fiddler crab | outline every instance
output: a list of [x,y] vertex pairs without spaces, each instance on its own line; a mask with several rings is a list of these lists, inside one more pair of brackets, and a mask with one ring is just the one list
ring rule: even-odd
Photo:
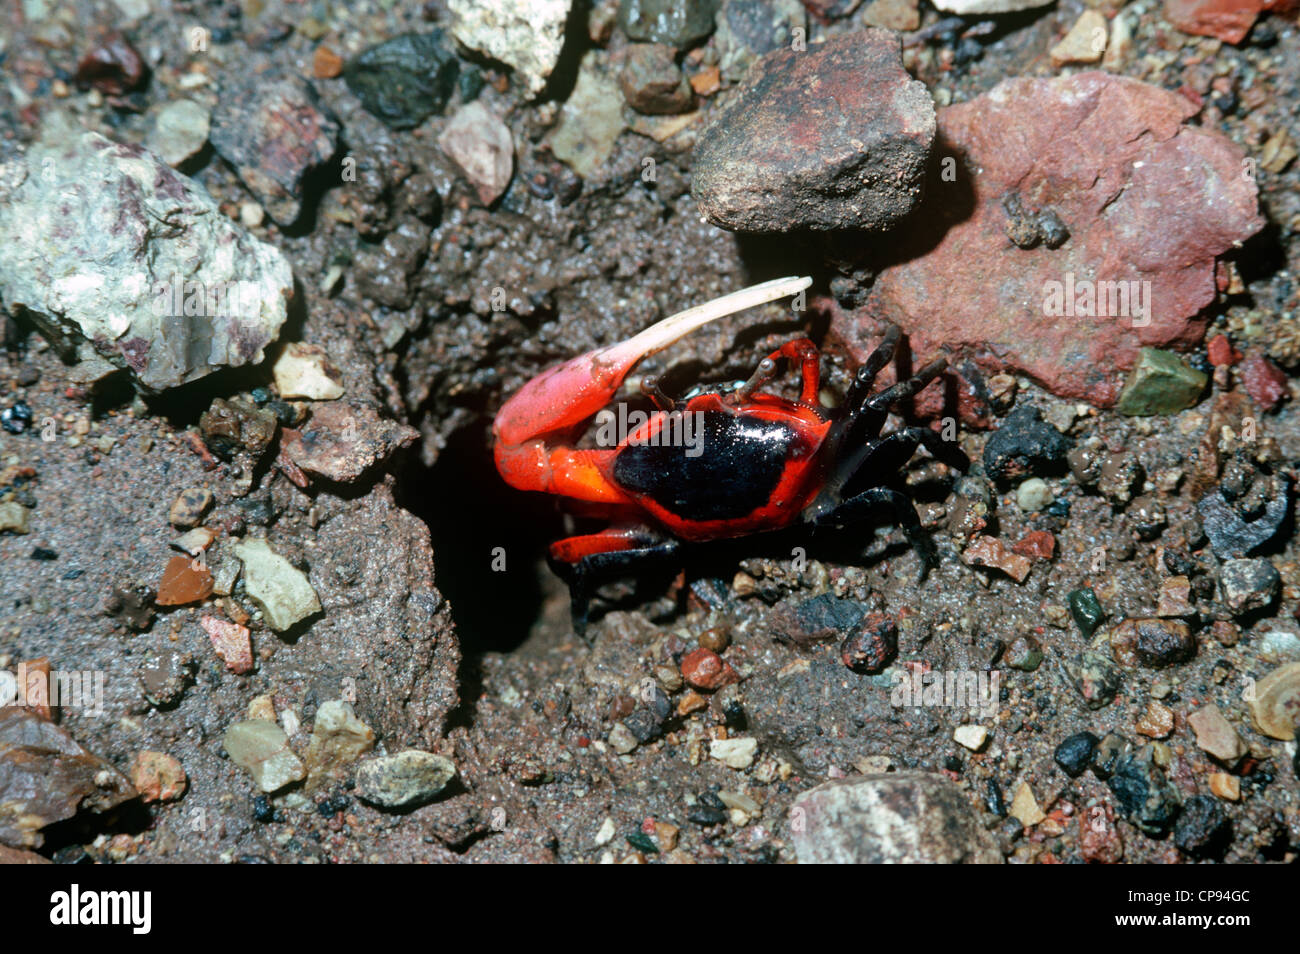
[[[842,527],[883,506],[889,509],[920,559],[919,583],[937,558],[908,497],[883,485],[923,446],[939,460],[963,470],[970,464],[961,449],[929,428],[910,426],[879,436],[891,407],[915,395],[947,368],[946,358],[933,360],[913,376],[873,395],[874,378],[892,359],[900,333],[894,326],[856,372],[841,406],[829,409],[820,402],[820,351],[810,339],[796,338],[763,359],[747,381],[697,387],[677,402],[663,394],[655,378],[643,378],[639,388],[657,408],[612,447],[576,448],[572,443],[611,400],[638,363],[713,320],[803,291],[812,279],[793,277],[764,282],[668,317],[626,341],[577,356],[534,377],[504,403],[493,423],[495,463],[506,482],[519,489],[554,494],[587,504],[586,511],[606,518],[610,525],[600,532],[567,537],[549,545],[550,565],[569,583],[575,631],[584,635],[593,581],[652,562],[670,560],[683,543],[696,543],[784,529],[800,522],[813,528]],[[781,372],[783,363],[800,367],[801,395],[793,401],[762,390]],[[660,440],[664,433],[687,416],[696,424],[698,441]]]

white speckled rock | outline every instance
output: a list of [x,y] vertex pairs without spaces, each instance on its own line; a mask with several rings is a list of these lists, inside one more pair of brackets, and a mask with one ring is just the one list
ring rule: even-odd
[[992,835],[983,827],[977,811],[958,788],[944,776],[934,773],[908,771],[834,780],[822,784],[798,796],[791,810],[790,829],[798,860],[802,863],[1003,863]]
[[255,239],[224,216],[204,189],[138,146],[118,144],[56,113],[23,159],[0,165],[0,299],[11,312],[25,312],[64,356],[78,360],[73,379],[89,382],[120,368],[129,369],[140,388],[155,392],[198,379],[218,368],[258,362],[284,322],[293,282],[289,263],[278,250]]
[[449,0],[448,6],[453,18],[452,33],[465,46],[501,61],[515,70],[530,93],[535,95],[543,89],[559,57],[563,43],[565,27],[571,4],[570,0]]

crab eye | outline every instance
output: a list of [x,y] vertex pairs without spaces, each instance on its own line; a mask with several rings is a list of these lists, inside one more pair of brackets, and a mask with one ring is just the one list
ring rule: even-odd
[[766,374],[770,374],[774,373],[776,366],[775,362],[771,357],[766,357],[760,361],[758,368],[761,373]]

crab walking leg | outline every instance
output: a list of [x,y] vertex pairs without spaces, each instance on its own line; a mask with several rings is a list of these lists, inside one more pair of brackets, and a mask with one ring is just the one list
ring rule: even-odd
[[492,426],[497,443],[514,446],[579,425],[604,407],[639,361],[667,347],[693,331],[717,319],[800,292],[812,285],[810,277],[789,277],[757,284],[670,316],[621,343],[588,352],[552,368],[528,382],[503,405]]

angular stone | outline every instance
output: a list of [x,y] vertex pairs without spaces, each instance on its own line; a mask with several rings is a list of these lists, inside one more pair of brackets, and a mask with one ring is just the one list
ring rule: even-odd
[[397,809],[415,806],[436,797],[456,773],[456,766],[449,758],[420,750],[408,750],[393,755],[377,757],[362,764],[357,771],[358,792],[362,799],[380,808]]
[[180,762],[166,753],[145,750],[137,753],[131,768],[131,779],[134,786],[140,793],[143,803],[173,802],[184,794],[189,780]]
[[[713,44],[719,52],[718,67],[721,76],[733,83],[738,82],[757,59],[763,55],[790,45],[797,29],[807,29],[807,9],[797,0],[725,0],[716,18],[717,29]],[[888,24],[869,24],[879,26]]]
[[203,149],[207,142],[210,130],[210,117],[207,109],[189,99],[182,99],[168,104],[160,110],[155,119],[155,123],[147,141],[150,149],[157,153],[169,166],[176,167],[180,166]]
[[1197,746],[1213,757],[1231,766],[1246,752],[1246,748],[1236,730],[1223,715],[1216,705],[1210,704],[1198,710],[1187,717],[1187,722],[1195,733]]
[[604,164],[624,126],[621,102],[621,92],[617,84],[608,74],[604,54],[593,49],[584,56],[576,84],[561,110],[559,121],[549,140],[552,153],[584,179],[590,178]]
[[354,762],[374,746],[374,731],[356,716],[350,704],[342,700],[329,700],[318,708],[305,761],[308,773],[308,788],[317,788],[325,784],[342,769]]
[[438,141],[441,148],[461,169],[475,189],[483,205],[490,205],[504,193],[512,177],[514,165],[514,147],[510,130],[499,118],[479,102],[475,101],[461,108],[446,126]]
[[268,625],[277,632],[282,632],[314,614],[321,612],[322,608],[316,593],[305,575],[287,560],[273,551],[266,540],[250,538],[241,541],[233,547],[234,555],[242,561],[245,592],[261,609]]
[[[922,364],[946,345],[987,370],[1024,373],[1057,394],[1109,407],[1119,398],[1122,372],[1133,367],[1143,346],[1189,350],[1202,338],[1207,319],[1202,310],[1216,297],[1215,259],[1262,228],[1255,181],[1241,174],[1245,153],[1221,134],[1186,124],[1198,108],[1181,95],[1124,77],[1094,71],[1050,79],[1012,78],[973,100],[939,110],[939,139],[944,145],[918,212],[903,223],[877,264],[882,268],[863,310],[832,315],[832,332],[861,361],[867,323],[888,318],[908,332],[914,362]],[[1008,242],[1005,200],[1012,191],[1036,216],[1051,213],[1066,226],[1070,237],[1057,248],[1018,249]]]
[[255,240],[225,217],[204,189],[160,162],[138,146],[117,144],[55,113],[21,163],[0,165],[0,297],[11,311],[26,313],[65,357],[79,361],[73,378],[88,382],[122,367],[130,370],[139,386],[154,392],[194,380],[218,368],[258,362],[284,322],[294,283],[288,262],[276,248]]
[[63,729],[26,707],[0,706],[0,843],[13,848],[38,848],[44,839],[41,829],[85,811],[104,812],[137,795],[129,780],[109,762],[86,750]]
[[330,360],[324,349],[319,346],[295,342],[286,345],[282,353],[273,366],[274,381],[282,399],[335,400],[344,394],[341,372]]
[[412,443],[419,435],[413,428],[381,417],[372,408],[348,405],[342,402],[332,402],[316,406],[309,421],[300,430],[284,429],[282,437],[283,452],[291,461],[306,472],[339,482],[355,481],[367,470],[399,449]]
[[269,76],[252,72],[229,71],[225,75],[212,119],[211,142],[218,153],[232,165],[244,183],[279,225],[292,225],[298,218],[302,208],[304,181],[310,172],[328,161],[336,151],[340,127],[331,114],[320,105],[312,88],[298,78]]
[[692,89],[676,62],[673,48],[662,44],[631,44],[625,52],[619,81],[625,99],[632,108],[646,114],[675,114],[687,111],[693,103]]
[[210,571],[191,557],[178,555],[170,559],[165,568],[158,586],[155,601],[158,606],[178,606],[202,601],[213,593],[213,581]]
[[1053,65],[1057,67],[1068,64],[1096,63],[1101,60],[1105,49],[1108,33],[1106,17],[1101,13],[1090,9],[1084,11],[1063,39],[1051,49],[1050,54]]
[[1023,582],[1030,572],[1032,567],[1031,561],[1028,557],[1015,553],[1007,548],[1000,539],[979,534],[966,548],[961,555],[962,561],[968,565],[999,569],[1018,582]]
[[710,741],[709,753],[711,758],[718,760],[732,769],[741,770],[748,768],[752,763],[758,747],[758,740],[754,738],[730,738]]
[[441,112],[453,92],[460,67],[455,55],[447,48],[442,31],[434,30],[427,33],[405,33],[363,51],[344,66],[344,78],[349,88],[367,110],[391,128],[401,130],[414,128],[434,113]]
[[902,68],[898,36],[882,30],[870,30],[830,40],[800,53],[785,47],[767,55],[753,69],[733,100],[700,136],[696,149],[692,191],[706,219],[724,228],[747,232],[785,232],[797,229],[887,229],[914,209],[921,199],[924,170],[935,135],[934,108],[928,91]]
[[1242,615],[1268,606],[1276,597],[1280,588],[1280,575],[1269,561],[1264,559],[1235,559],[1226,561],[1220,567],[1220,580],[1226,605],[1234,615]]
[[528,92],[534,96],[542,91],[560,56],[571,0],[448,0],[448,8],[453,18],[452,33],[466,47],[485,54],[510,66],[519,76]]
[[180,493],[169,509],[169,523],[178,528],[189,528],[197,525],[213,502],[213,494],[207,488],[188,488]]
[[254,664],[249,629],[239,624],[212,616],[203,616],[199,622],[207,634],[218,656],[224,661],[231,672],[242,674],[252,671]]
[[957,787],[941,774],[904,771],[828,781],[798,796],[791,810],[789,831],[800,864],[933,863],[1002,863],[1001,855],[991,834],[982,825],[978,813]]
[[1248,35],[1256,19],[1268,4],[1266,0],[1164,0],[1164,16],[1169,23],[1183,32],[1195,35],[1215,37],[1228,43],[1238,44]]
[[1207,375],[1190,367],[1172,352],[1154,348],[1143,348],[1119,398],[1118,409],[1124,415],[1145,416],[1174,414],[1193,405],[1198,401],[1208,382]]
[[1254,352],[1242,362],[1240,369],[1241,380],[1245,389],[1255,403],[1266,412],[1272,411],[1290,394],[1289,381],[1286,373],[1267,357]]
[[282,728],[275,722],[261,719],[255,719],[232,724],[227,729],[224,736],[224,747],[233,762],[248,771],[257,787],[264,793],[272,793],[293,782],[302,780],[306,774],[302,763],[288,746],[288,739]]

